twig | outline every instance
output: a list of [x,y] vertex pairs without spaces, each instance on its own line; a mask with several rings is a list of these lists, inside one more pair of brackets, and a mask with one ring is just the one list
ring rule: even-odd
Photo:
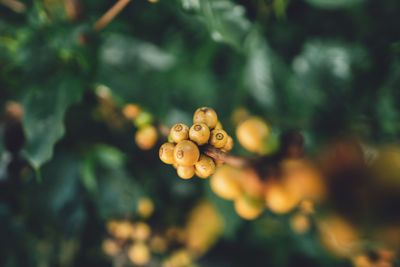
[[25,4],[17,0],[0,0],[0,3],[8,7],[14,11],[18,13],[21,13],[25,12],[26,8]]
[[118,0],[118,2],[116,3],[93,25],[93,29],[96,31],[99,31],[103,29],[115,16],[119,14],[122,10],[131,0]]
[[253,159],[230,154],[214,147],[209,145],[206,145],[201,148],[204,154],[216,160],[219,160],[224,162],[235,167],[240,168],[246,167],[251,165]]

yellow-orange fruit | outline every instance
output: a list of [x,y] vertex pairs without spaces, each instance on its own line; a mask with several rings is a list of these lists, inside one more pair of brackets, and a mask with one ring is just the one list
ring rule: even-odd
[[249,118],[250,116],[249,112],[244,108],[238,108],[234,110],[231,117],[232,122],[236,125],[237,125]]
[[134,264],[139,265],[144,265],[148,263],[150,259],[150,252],[148,246],[144,244],[139,242],[140,243],[136,243],[131,246],[128,251],[128,256],[129,258]]
[[195,173],[198,177],[202,178],[206,178],[213,174],[215,171],[215,164],[212,158],[209,157],[205,155],[201,155],[199,161],[195,163]]
[[260,153],[263,151],[263,147],[264,143],[270,132],[268,127],[266,123],[261,119],[256,117],[253,117],[243,122],[237,127],[236,131],[236,135],[239,142],[244,148],[252,152]]
[[174,157],[174,152],[175,144],[169,143],[165,143],[160,147],[159,154],[160,160],[167,164],[173,164],[175,160]]
[[102,250],[106,255],[110,256],[114,256],[121,252],[121,248],[120,247],[114,240],[110,239],[105,239],[102,243]]
[[124,115],[127,119],[131,119],[132,120],[136,118],[139,114],[141,112],[141,108],[137,105],[133,104],[128,104],[124,106],[123,111],[122,111]]
[[212,130],[209,141],[209,143],[213,146],[217,148],[223,148],[226,144],[228,139],[228,135],[227,134],[224,130],[220,129],[215,129],[213,130]]
[[193,117],[193,122],[197,124],[199,123],[203,123],[207,125],[210,129],[212,129],[216,126],[218,122],[218,118],[216,113],[212,108],[204,107],[203,107],[196,110]]
[[223,127],[220,121],[219,120],[214,128],[215,129],[223,129]]
[[149,237],[151,233],[151,229],[147,223],[142,222],[138,222],[134,224],[133,225],[133,229],[131,237],[135,240],[138,241],[146,241]]
[[195,173],[195,169],[193,165],[191,166],[178,166],[177,168],[177,172],[178,176],[184,179],[189,179],[193,177]]
[[190,128],[189,132],[189,136],[190,140],[194,141],[198,145],[203,145],[207,143],[209,139],[210,135],[210,131],[207,125],[205,124],[195,124]]
[[179,143],[175,146],[174,153],[174,158],[176,163],[181,166],[192,166],[198,161],[200,154],[199,150],[196,144],[191,141],[187,140],[184,140]]
[[211,177],[210,181],[210,185],[215,194],[222,198],[229,200],[232,200],[238,197],[242,194],[242,190],[240,180],[242,179],[243,173],[240,169],[237,169],[227,165],[224,165],[216,170],[215,174]]
[[144,197],[146,198],[141,198],[138,203],[137,212],[139,215],[139,216],[143,218],[147,218],[151,216],[154,210],[154,205],[151,199]]
[[133,231],[133,225],[128,221],[110,221],[107,225],[107,229],[109,233],[119,239],[129,239]]
[[157,236],[152,237],[150,241],[150,247],[153,252],[158,253],[165,253],[167,249],[167,241],[162,237],[157,235]]
[[310,228],[310,219],[305,214],[301,213],[297,213],[293,215],[292,216],[290,220],[290,224],[293,231],[299,234],[302,234],[308,232]]
[[313,214],[315,211],[314,207],[314,203],[309,200],[302,200],[299,206],[301,211],[306,214]]
[[285,187],[285,185],[280,182],[275,181],[271,181],[266,185],[265,198],[266,204],[269,209],[274,212],[278,214],[283,214],[287,213],[296,207],[300,200],[299,195],[294,194]]
[[232,150],[233,146],[234,145],[233,140],[231,136],[228,136],[227,139],[227,141],[224,147],[223,148],[224,151],[228,151]]
[[243,174],[241,181],[241,186],[246,194],[247,195],[253,198],[261,199],[264,197],[265,189],[265,181],[261,180],[259,176],[253,168],[248,168],[244,169]]
[[137,146],[143,150],[148,150],[152,148],[155,144],[157,140],[158,136],[157,131],[155,127],[151,125],[149,125],[140,129],[136,132],[135,139]]
[[260,202],[256,200],[250,199],[244,195],[243,195],[234,200],[234,205],[236,213],[241,217],[247,220],[253,220],[259,217],[262,212],[264,209],[264,205]]
[[178,143],[189,138],[189,128],[185,124],[179,123],[180,124],[176,124],[171,128],[170,133],[170,135],[172,139],[175,143]]
[[340,257],[349,257],[355,254],[355,252],[359,250],[361,246],[358,232],[355,227],[348,222],[342,218],[336,215],[332,215],[328,217],[320,218],[317,222],[317,226],[320,240],[326,249],[333,254]]

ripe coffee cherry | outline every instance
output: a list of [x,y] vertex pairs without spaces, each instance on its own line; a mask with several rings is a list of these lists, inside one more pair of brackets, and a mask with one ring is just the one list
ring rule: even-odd
[[220,197],[228,200],[232,200],[238,197],[242,194],[242,190],[240,182],[243,176],[243,172],[239,169],[237,169],[227,165],[223,165],[225,166],[220,167],[211,178],[210,183],[211,188],[214,192],[214,193]]
[[195,145],[192,141],[186,140],[180,142],[175,146],[174,153],[174,158],[176,163],[181,166],[192,166],[198,161],[200,154],[199,150],[196,144]]
[[203,145],[207,143],[209,139],[210,135],[210,131],[207,125],[206,125],[202,123],[200,124],[195,124],[190,128],[189,135],[190,139],[199,145]]
[[227,139],[227,141],[224,147],[223,146],[223,150],[228,151],[232,150],[234,144],[233,141],[232,137],[228,136]]
[[244,148],[252,152],[262,153],[264,142],[269,135],[269,129],[266,123],[261,119],[256,117],[252,117],[239,125],[236,130],[236,135],[239,142]]
[[226,144],[228,140],[228,136],[226,132],[224,130],[218,129],[214,129],[211,133],[210,139],[209,142],[211,145],[217,148],[223,148]]
[[105,254],[112,257],[113,256],[114,256],[121,252],[121,248],[117,243],[116,241],[110,238],[106,239],[102,242],[102,249]]
[[203,123],[207,125],[210,129],[213,129],[217,124],[218,120],[216,112],[211,108],[205,107],[201,107],[203,108],[200,108],[195,111],[193,119],[194,123],[198,124],[199,123]]
[[265,198],[267,207],[272,211],[278,214],[283,214],[287,213],[296,207],[300,200],[300,196],[297,194],[292,194],[292,191],[288,190],[287,186],[282,183],[275,181],[271,181],[266,185]]
[[297,213],[293,215],[292,216],[290,220],[290,225],[292,229],[295,233],[302,234],[306,233],[310,228],[310,220],[307,215],[306,215],[302,213]]
[[155,127],[151,125],[148,125],[138,130],[135,136],[135,140],[138,147],[144,150],[148,150],[152,148],[155,144],[157,140],[158,136],[157,131]]
[[154,210],[154,205],[150,198],[144,197],[145,198],[140,198],[138,204],[137,208],[137,212],[139,216],[145,219],[151,216]]
[[219,120],[214,128],[215,129],[223,129],[223,127],[220,121]]
[[141,112],[141,108],[138,105],[134,104],[128,104],[126,105],[125,105],[122,111],[124,115],[127,119],[131,119],[132,120],[136,118],[140,113]]
[[129,258],[134,264],[139,265],[144,265],[148,263],[151,257],[149,249],[147,245],[143,243],[139,242],[134,244],[129,248],[128,252],[128,256]]
[[161,160],[162,161],[167,164],[173,164],[174,162],[174,151],[175,145],[171,143],[165,143],[160,147],[159,152],[159,156]]
[[201,155],[199,161],[195,163],[195,173],[198,177],[202,178],[206,178],[213,174],[215,170],[215,164],[212,158],[209,157],[205,155]]
[[172,139],[175,143],[178,143],[184,140],[188,139],[189,135],[189,128],[185,124],[179,123],[181,124],[176,124],[171,128],[170,135]]
[[259,217],[262,212],[264,209],[264,204],[263,206],[261,202],[249,198],[244,195],[242,195],[234,201],[234,204],[235,210],[239,216],[247,220],[253,220]]
[[194,166],[178,166],[177,168],[177,172],[178,176],[179,176],[184,179],[189,179],[193,177],[195,173],[195,169]]

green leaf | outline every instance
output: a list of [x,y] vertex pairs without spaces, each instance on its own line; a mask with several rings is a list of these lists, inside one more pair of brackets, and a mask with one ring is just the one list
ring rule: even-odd
[[245,17],[245,8],[242,6],[228,0],[182,0],[183,8],[189,11],[194,11],[208,28],[211,34],[211,36],[215,41],[229,43],[237,48],[241,48],[243,42],[251,27],[251,22]]
[[28,160],[35,169],[39,169],[41,165],[50,160],[53,154],[53,146],[63,137],[65,130],[63,120],[66,112],[71,105],[80,101],[83,91],[83,84],[69,73],[61,75],[57,75],[47,80],[46,82],[32,86],[27,93],[23,101],[24,110],[23,125],[26,137],[25,153]]
[[364,0],[306,0],[308,3],[316,7],[326,9],[337,9],[351,7],[355,5],[360,4],[364,2]]

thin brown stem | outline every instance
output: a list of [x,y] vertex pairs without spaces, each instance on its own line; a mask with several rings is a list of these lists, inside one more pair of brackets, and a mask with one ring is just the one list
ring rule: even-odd
[[202,152],[208,156],[216,160],[222,161],[232,166],[239,168],[243,168],[251,165],[253,159],[230,154],[214,147],[209,145],[206,145],[202,147]]
[[113,18],[120,13],[123,9],[131,0],[118,0],[118,2],[116,3],[93,25],[93,29],[96,31],[99,31],[103,29],[106,25],[110,23]]

